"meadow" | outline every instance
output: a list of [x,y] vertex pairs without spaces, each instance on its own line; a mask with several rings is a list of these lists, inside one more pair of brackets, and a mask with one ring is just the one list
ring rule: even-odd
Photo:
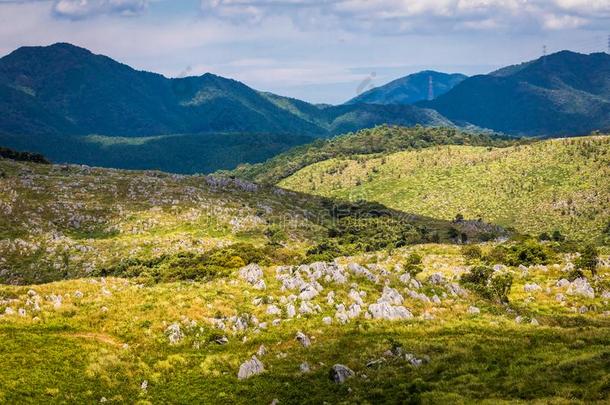
[[[505,269],[516,277],[507,304],[502,305],[452,285],[469,267],[459,248],[445,245],[418,245],[391,253],[337,259],[337,264],[348,279],[343,283],[318,279],[323,288],[313,299],[295,299],[298,292],[283,288],[275,266],[264,268],[265,291],[256,288],[236,272],[209,282],[180,282],[143,285],[132,279],[89,278],[32,286],[3,286],[0,321],[3,367],[0,376],[0,398],[7,403],[49,402],[228,403],[320,403],[404,402],[409,403],[608,403],[610,354],[607,343],[610,338],[609,293],[597,291],[608,286],[609,267],[600,267],[594,298],[570,284],[558,287],[558,281],[566,276],[566,257],[551,265]],[[399,293],[413,318],[397,320],[375,319],[365,315],[367,306],[379,301],[389,287]],[[424,258],[417,284],[401,281],[401,264],[415,251]],[[241,364],[255,355],[264,365],[264,373],[241,380],[236,377]],[[335,364],[344,364],[356,374],[341,385],[329,380],[329,369]],[[362,313],[341,321],[339,304],[354,309],[361,298]],[[380,279],[373,281],[348,269],[351,263],[359,263]],[[315,310],[290,312],[289,306],[301,302]],[[300,331],[312,341],[307,348],[295,338]],[[245,328],[238,320],[247,319]]]

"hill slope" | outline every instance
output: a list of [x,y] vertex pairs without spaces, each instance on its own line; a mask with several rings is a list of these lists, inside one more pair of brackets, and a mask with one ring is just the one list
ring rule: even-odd
[[[355,204],[295,193],[242,181],[216,177],[171,175],[166,173],[110,170],[78,166],[62,166],[0,159],[0,283],[21,284],[79,277],[102,272],[116,273],[126,261],[136,274],[143,273],[166,280],[205,277],[207,273],[246,264],[255,259],[261,262],[290,263],[294,260],[310,261],[367,251],[433,241],[451,241],[448,231],[456,227],[474,240],[504,235],[504,231],[496,226],[476,223],[456,225],[446,221],[394,211],[378,204]],[[181,265],[183,254],[194,255],[185,270]],[[252,245],[227,251],[221,250],[236,243]],[[212,259],[201,255],[216,254]],[[24,156],[33,160],[37,156]]]
[[599,241],[604,227],[610,220],[610,137],[589,137],[539,142],[500,149],[468,146],[446,146],[367,157],[355,155],[333,158],[308,166],[278,184],[283,187],[304,192],[345,198],[354,197],[381,203],[396,209],[449,219],[461,214],[468,218],[479,218],[534,234],[557,229],[573,238]]
[[610,130],[610,55],[603,53],[587,55],[564,51],[520,65],[508,67],[488,75],[476,76],[466,79],[447,93],[432,101],[425,101],[417,104],[434,109],[450,119],[459,123],[470,123],[478,126],[508,133],[542,136],[561,135],[585,135],[595,130]]
[[[0,160],[0,350],[0,403],[80,402],[217,403],[220,397],[228,403],[368,403],[415,403],[534,402],[551,403],[571,401],[608,403],[609,394],[604,383],[608,368],[610,258],[603,256],[596,276],[568,281],[576,256],[563,254],[562,245],[491,241],[461,249],[443,235],[449,230],[467,232],[470,242],[490,227],[478,222],[449,223],[410,215],[401,216],[379,205],[355,206],[242,182],[203,176],[179,176],[153,172],[131,172]],[[331,249],[324,260],[304,253],[338,244],[341,235],[353,248],[349,257]],[[440,231],[438,243],[415,244],[425,235]],[[475,285],[464,281],[480,273],[489,277]],[[468,258],[465,253],[479,248],[480,259]],[[409,243],[395,246],[396,235],[403,235]],[[335,369],[345,370],[346,380],[336,379]],[[498,259],[497,251],[516,252]]]
[[442,145],[508,146],[522,141],[496,135],[483,134],[464,132],[455,128],[441,127],[435,128],[390,126],[382,125],[374,128],[362,130],[355,133],[350,133],[327,140],[317,140],[312,143],[296,147],[273,158],[263,163],[251,165],[245,164],[227,174],[263,184],[275,184],[305,167],[314,163],[337,157],[346,157],[352,155],[371,155],[423,148]]
[[385,85],[374,88],[348,101],[346,104],[357,104],[361,103],[376,104],[411,104],[428,99],[430,79],[432,81],[433,97],[437,97],[447,92],[467,78],[467,76],[460,74],[449,74],[432,71],[424,71],[406,76],[393,81]]

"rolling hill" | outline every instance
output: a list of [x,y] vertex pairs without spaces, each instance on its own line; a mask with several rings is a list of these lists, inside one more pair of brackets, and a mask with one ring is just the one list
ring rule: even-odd
[[[245,166],[232,173],[236,175],[273,183],[290,190],[355,200],[375,201],[396,209],[450,220],[460,214],[470,219],[479,218],[524,232],[536,234],[558,230],[572,238],[580,240],[601,240],[602,232],[610,220],[610,171],[610,137],[605,136],[513,143],[497,140],[495,145],[484,138],[458,138],[425,143],[423,139],[419,141],[428,148],[409,146],[409,142],[416,142],[417,138],[407,138],[408,130],[395,130],[380,128],[377,139],[387,139],[377,148],[355,147],[351,150],[340,145],[358,145],[359,136],[371,140],[376,139],[365,131],[339,139],[337,145],[316,143],[276,157],[263,165]],[[402,139],[402,143],[389,142],[393,139]],[[388,131],[395,132],[394,136],[383,134]]]
[[317,140],[312,143],[296,147],[262,163],[241,165],[235,169],[223,174],[237,177],[264,184],[276,184],[303,168],[312,164],[334,158],[344,158],[356,155],[371,155],[386,154],[400,151],[421,149],[441,145],[464,145],[501,147],[528,142],[494,134],[465,132],[455,128],[445,127],[426,128],[421,126],[407,127],[382,125],[374,128],[361,130],[355,133],[350,133],[329,139]]
[[85,276],[93,272],[107,272],[126,261],[138,261],[142,265],[150,260],[181,252],[198,255],[240,243],[249,245],[260,260],[290,263],[295,260],[310,261],[333,254],[353,254],[386,247],[397,247],[434,240],[451,242],[448,231],[456,227],[474,240],[507,234],[500,227],[479,223],[456,225],[450,222],[389,209],[378,204],[359,204],[290,192],[270,186],[262,186],[242,180],[210,176],[186,176],[155,172],[146,172],[34,163],[45,161],[38,155],[9,153],[2,149],[2,155],[21,160],[0,159],[0,283],[12,284],[37,283]]
[[450,74],[432,71],[422,71],[395,80],[387,84],[371,89],[348,101],[346,104],[358,104],[362,103],[375,104],[413,104],[419,101],[428,100],[430,80],[432,81],[433,97],[434,98],[446,93],[468,77],[461,74]]
[[501,69],[488,75],[481,75],[468,78],[443,95],[432,101],[423,101],[417,104],[423,107],[433,108],[441,114],[461,125],[468,123],[481,127],[516,135],[551,136],[564,136],[586,135],[596,130],[604,131],[610,129],[610,54],[598,53],[587,55],[567,51],[563,51],[533,61]]

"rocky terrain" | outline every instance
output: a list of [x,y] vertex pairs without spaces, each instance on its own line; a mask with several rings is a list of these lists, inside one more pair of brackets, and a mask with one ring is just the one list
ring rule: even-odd
[[[90,278],[33,286],[1,287],[0,326],[5,344],[1,350],[5,366],[0,376],[0,395],[7,403],[34,400],[92,402],[124,402],[137,398],[143,402],[185,401],[270,403],[379,401],[468,402],[487,400],[561,402],[562,398],[590,403],[607,401],[608,340],[610,335],[609,259],[603,259],[595,279],[588,277],[568,281],[573,259],[565,255],[549,265],[511,267],[495,265],[494,273],[511,275],[514,279],[508,303],[500,304],[467,288],[459,281],[472,267],[457,248],[444,245],[419,246],[384,254],[375,254],[293,266],[262,266],[251,264],[211,282],[182,282],[145,285],[136,279]],[[416,253],[423,257],[422,272],[412,277],[402,264]],[[29,365],[26,377],[17,371],[26,357]]]

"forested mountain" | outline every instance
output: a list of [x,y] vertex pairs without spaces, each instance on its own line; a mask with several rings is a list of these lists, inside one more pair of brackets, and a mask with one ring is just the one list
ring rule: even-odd
[[610,54],[598,53],[587,55],[567,51],[563,51],[530,62],[501,69],[488,75],[480,75],[466,79],[447,93],[434,100],[421,102],[417,105],[435,109],[441,114],[460,124],[470,123],[478,126],[513,134],[541,136],[572,135],[583,135],[595,130],[606,130],[610,128]]
[[[45,47],[23,47],[0,59],[0,145],[26,151],[42,153],[53,161],[136,169],[159,169],[181,173],[212,172],[219,169],[231,169],[242,163],[258,163],[295,146],[310,142],[316,138],[324,138],[385,124],[407,126],[420,125],[437,127],[474,126],[511,134],[544,136],[585,134],[610,127],[610,56],[605,54],[585,55],[563,52],[517,66],[511,66],[492,73],[463,80],[463,76],[422,72],[374,90],[344,105],[315,105],[299,100],[254,90],[242,83],[207,73],[201,76],[172,79],[154,73],[138,71],[109,58],[69,44],[60,43]],[[450,90],[433,101],[419,101],[416,106],[404,103],[420,96],[431,74],[438,94]]]
[[373,106],[369,105],[331,106],[318,106],[297,100],[257,91],[237,81],[210,74],[194,77],[170,79],[154,73],[138,71],[109,58],[69,44],[60,43],[45,47],[23,47],[0,59],[0,145],[26,151],[41,152],[55,162],[67,162],[123,168],[164,170],[184,173],[207,172],[231,168],[245,162],[260,162],[293,146],[309,142],[315,137],[324,137],[386,123],[405,125],[452,125],[435,111],[412,106]]

